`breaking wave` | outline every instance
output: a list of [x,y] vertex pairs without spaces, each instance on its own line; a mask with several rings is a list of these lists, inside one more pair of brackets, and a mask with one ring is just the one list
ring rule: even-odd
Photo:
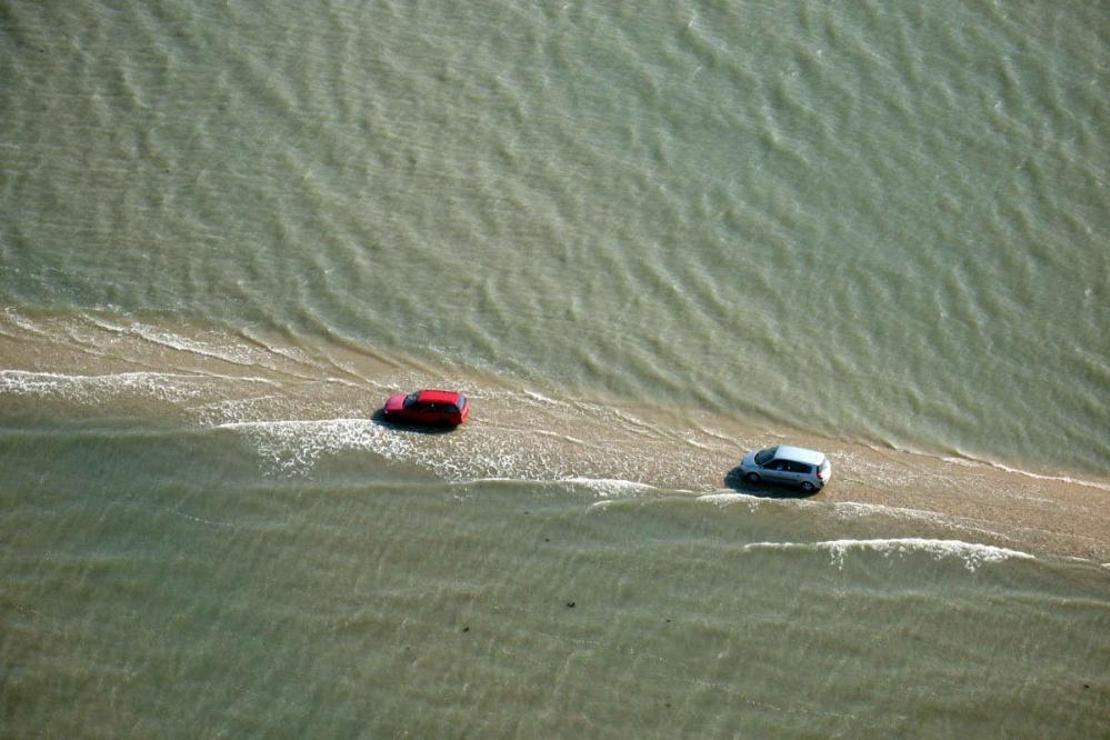
[[117,373],[98,375],[82,375],[14,370],[0,370],[0,394],[27,395],[49,398],[56,398],[73,402],[98,403],[120,395],[137,395],[173,402],[180,402],[193,399],[204,394],[208,387],[208,378],[197,375],[146,371]]
[[914,538],[863,539],[845,539],[807,543],[785,542],[760,542],[747,544],[741,549],[745,552],[771,551],[790,552],[822,552],[830,554],[830,563],[842,569],[846,555],[853,552],[875,552],[887,557],[902,557],[915,554],[926,554],[937,560],[956,558],[962,561],[966,568],[973,572],[983,565],[1011,559],[1034,560],[1034,556],[1024,552],[988,545],[952,540]]
[[623,496],[637,494],[655,490],[655,487],[649,484],[633,481],[617,479],[598,479],[583,477],[566,477],[559,479],[559,482],[586,488],[603,497]]

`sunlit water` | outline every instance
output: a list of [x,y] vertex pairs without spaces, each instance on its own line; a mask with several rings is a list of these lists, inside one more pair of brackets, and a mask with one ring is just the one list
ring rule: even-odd
[[[1099,5],[936,3],[911,8],[813,3],[465,4],[248,4],[12,2],[0,12],[0,505],[0,735],[578,736],[991,735],[1096,737],[1108,733],[1110,592],[1107,570],[1108,381],[1107,10]],[[814,499],[759,495],[729,475],[743,449],[790,439],[821,446],[834,461],[834,485]],[[421,385],[464,387],[476,404],[472,424],[447,435],[384,427],[372,417],[388,393]]]

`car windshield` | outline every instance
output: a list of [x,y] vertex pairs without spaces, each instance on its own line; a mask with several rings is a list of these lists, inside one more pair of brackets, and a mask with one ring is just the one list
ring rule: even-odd
[[756,463],[760,465],[764,465],[772,459],[778,447],[774,447],[759,451],[754,458]]
[[458,398],[455,405],[460,412],[465,408],[467,401],[465,395],[459,394]]
[[405,408],[411,408],[417,401],[419,393],[415,392],[408,395],[405,399],[403,404]]

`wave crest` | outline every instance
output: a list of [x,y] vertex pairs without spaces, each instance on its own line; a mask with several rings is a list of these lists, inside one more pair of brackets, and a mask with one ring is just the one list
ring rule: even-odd
[[806,543],[784,542],[767,542],[749,543],[742,548],[744,552],[771,551],[828,552],[831,563],[842,569],[845,556],[851,551],[868,551],[880,553],[885,557],[899,556],[920,553],[928,554],[936,560],[953,557],[960,559],[968,570],[973,572],[983,565],[1011,559],[1033,560],[1034,556],[1024,552],[988,545],[951,540],[916,538],[888,538],[867,540],[847,539]]

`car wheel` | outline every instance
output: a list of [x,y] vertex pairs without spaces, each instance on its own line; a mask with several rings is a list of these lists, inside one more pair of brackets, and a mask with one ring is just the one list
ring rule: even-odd
[[760,477],[756,472],[751,472],[745,475],[746,481],[753,484],[756,484],[760,482]]
[[814,485],[808,481],[802,481],[801,486],[802,490],[806,493],[812,493],[815,489]]

